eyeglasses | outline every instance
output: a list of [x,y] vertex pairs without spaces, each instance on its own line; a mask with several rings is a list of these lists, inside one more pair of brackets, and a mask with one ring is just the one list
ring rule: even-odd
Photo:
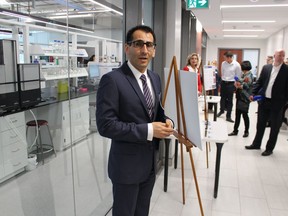
[[146,41],[148,42],[144,42],[143,40],[138,40],[134,41],[131,41],[126,43],[130,46],[133,45],[133,47],[141,49],[145,44],[147,48],[147,50],[151,51],[155,48],[156,44],[152,42]]

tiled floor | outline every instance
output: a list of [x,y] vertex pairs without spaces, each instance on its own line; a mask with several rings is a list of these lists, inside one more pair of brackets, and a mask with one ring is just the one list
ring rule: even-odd
[[[250,109],[250,117],[251,123],[250,134],[249,138],[243,138],[243,120],[241,119],[239,135],[234,137],[229,137],[229,142],[224,144],[222,152],[218,195],[217,199],[213,198],[215,170],[215,144],[211,142],[211,152],[209,152],[209,168],[206,167],[206,152],[193,147],[192,152],[196,170],[202,204],[205,216],[288,216],[288,130],[281,130],[278,139],[273,155],[266,157],[260,155],[264,149],[269,133],[269,127],[266,131],[261,150],[245,150],[243,146],[251,144],[254,137],[257,117],[256,113],[257,103],[252,103]],[[107,158],[110,144],[96,133],[90,136],[85,140],[75,146],[72,151],[59,152],[56,158],[51,156],[50,161],[30,172],[24,173],[0,185],[0,215],[11,216],[33,215],[54,216],[72,215],[83,216],[91,215],[100,216],[106,215],[103,211],[110,208],[112,199],[111,194],[111,184],[107,176]],[[150,216],[201,216],[197,195],[188,153],[184,151],[185,206],[182,202],[182,196],[180,158],[178,158],[178,168],[169,167],[168,192],[163,192],[163,170],[158,173],[151,202]],[[232,132],[233,124],[227,122],[228,132]],[[73,210],[73,193],[75,193],[76,211]],[[73,155],[73,165],[71,168],[71,159]],[[111,216],[111,211],[107,214]],[[75,191],[72,190],[73,184]]]
[[[200,193],[205,216],[288,216],[288,210],[288,130],[281,130],[278,139],[273,155],[266,157],[261,156],[261,152],[264,150],[270,129],[267,128],[262,144],[261,150],[245,150],[244,146],[251,144],[254,137],[257,117],[256,111],[257,107],[257,103],[251,103],[250,114],[249,112],[251,124],[249,138],[243,138],[244,128],[243,118],[241,122],[238,136],[230,137],[228,143],[224,144],[222,152],[218,197],[214,200],[213,196],[215,171],[215,152],[216,148],[215,144],[211,143],[211,151],[209,154],[209,169],[206,168],[206,157],[205,149],[201,151],[195,148],[192,151],[195,164]],[[154,190],[152,199],[150,216],[189,216],[193,215],[197,216],[201,215],[194,182],[188,153],[184,152],[186,205],[182,205],[181,168],[177,168],[169,167],[169,175],[168,192],[163,192],[163,170],[159,175]],[[233,123],[227,123],[228,131],[233,132]],[[223,114],[220,118],[226,118]]]
[[[264,150],[270,129],[267,127],[262,145],[261,150],[245,150],[244,146],[251,144],[255,134],[257,117],[257,103],[251,103],[250,112],[250,134],[248,138],[243,138],[244,128],[243,118],[241,122],[238,136],[230,137],[228,142],[224,146],[222,152],[220,175],[218,195],[217,199],[213,198],[215,170],[215,152],[216,148],[215,144],[211,143],[211,151],[209,154],[209,169],[206,168],[206,150],[201,151],[195,148],[192,150],[203,209],[205,216],[288,216],[288,210],[288,130],[280,130],[276,147],[272,156],[264,157],[260,153]],[[171,166],[169,168],[169,173],[168,192],[163,192],[163,170],[158,176],[152,198],[150,216],[201,216],[200,209],[190,163],[189,154],[184,151],[184,158],[185,206],[182,202],[182,186],[181,170],[179,164],[177,169]],[[233,132],[233,123],[227,123],[228,131]],[[226,118],[223,114],[220,118]],[[208,118],[212,119],[212,115]]]

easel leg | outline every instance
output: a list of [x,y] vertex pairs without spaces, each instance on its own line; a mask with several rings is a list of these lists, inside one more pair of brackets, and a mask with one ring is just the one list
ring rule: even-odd
[[217,150],[216,157],[215,175],[214,194],[214,198],[217,198],[218,191],[219,179],[220,168],[221,154],[222,149],[223,145],[223,143],[216,143]]
[[181,143],[180,142],[181,146],[180,145],[181,153],[181,169],[182,185],[182,201],[184,205],[185,203],[185,189],[184,174],[184,166],[183,151],[183,145],[185,144]]
[[201,198],[199,189],[198,182],[196,174],[195,165],[194,167],[194,162],[192,154],[191,148],[189,148],[189,153],[191,165],[193,173],[194,179],[195,184],[198,198],[199,206],[200,206],[201,216],[204,216],[204,212],[203,210]]

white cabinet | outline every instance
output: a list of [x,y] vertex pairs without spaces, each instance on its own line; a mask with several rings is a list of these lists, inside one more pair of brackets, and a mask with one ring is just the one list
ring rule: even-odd
[[[55,149],[55,150],[61,151],[69,147],[74,144],[78,141],[86,137],[89,132],[89,96],[85,96],[73,99],[69,101],[58,102],[59,103],[37,108],[37,119],[44,119],[48,121]],[[43,134],[42,139],[44,143],[50,141],[48,137]]]
[[0,160],[0,182],[24,170],[24,168],[27,164],[27,146],[25,130],[25,121],[24,112],[20,112],[3,117],[0,118]]

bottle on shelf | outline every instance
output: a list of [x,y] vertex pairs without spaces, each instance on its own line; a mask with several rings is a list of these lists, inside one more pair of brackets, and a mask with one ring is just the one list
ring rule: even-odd
[[59,61],[58,57],[55,57],[55,65],[59,65]]
[[64,41],[61,41],[61,51],[62,53],[66,53],[66,49]]
[[56,53],[58,52],[58,44],[57,40],[54,40],[53,45],[53,52]]

